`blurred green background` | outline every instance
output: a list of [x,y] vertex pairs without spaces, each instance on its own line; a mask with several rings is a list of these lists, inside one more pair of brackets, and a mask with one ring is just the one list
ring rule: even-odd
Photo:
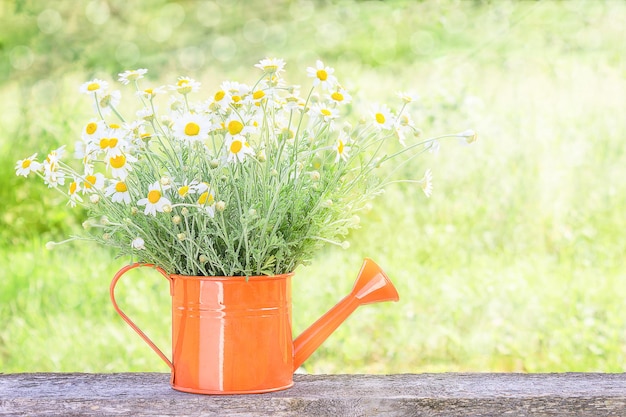
[[[538,372],[581,371],[622,372],[626,370],[626,270],[626,215],[626,2],[611,1],[287,1],[267,0],[165,1],[161,0],[29,1],[0,2],[0,242],[0,372],[69,371],[93,372],[169,370],[115,313],[108,299],[108,286],[114,272],[129,261],[95,245],[64,245],[47,252],[43,244],[79,232],[84,212],[67,208],[64,197],[35,180],[15,177],[15,160],[78,140],[80,127],[91,117],[91,104],[78,94],[78,85],[94,77],[114,81],[124,69],[147,68],[153,85],[169,84],[182,74],[201,81],[206,98],[226,79],[252,83],[259,73],[252,66],[267,55],[286,59],[288,80],[308,86],[304,70],[319,58],[336,69],[336,75],[355,97],[393,104],[396,91],[415,91],[422,98],[410,111],[427,137],[471,128],[479,132],[479,142],[468,147],[446,142],[439,155],[418,159],[403,173],[418,179],[426,168],[434,170],[435,192],[429,200],[413,186],[391,186],[362,220],[363,227],[350,236],[351,249],[327,248],[311,266],[297,269],[294,281],[294,334],[298,333],[347,293],[365,255],[375,259],[398,285],[400,303],[361,307],[304,365],[309,373],[391,373],[443,371],[515,371]],[[123,307],[165,351],[169,352],[169,299],[166,282],[154,271],[132,273],[119,290]]]

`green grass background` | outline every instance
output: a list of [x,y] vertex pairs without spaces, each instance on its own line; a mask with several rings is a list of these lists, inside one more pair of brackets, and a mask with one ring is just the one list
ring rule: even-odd
[[[626,371],[626,235],[626,28],[626,3],[615,1],[482,2],[478,1],[178,1],[21,1],[0,2],[0,258],[0,372],[69,371],[94,372],[169,370],[154,353],[117,317],[108,299],[108,285],[115,271],[128,261],[96,245],[65,245],[48,252],[43,245],[79,230],[83,212],[66,208],[64,200],[35,179],[16,178],[13,169],[16,160],[76,140],[81,124],[91,116],[91,106],[76,92],[81,83],[94,77],[112,80],[122,70],[147,67],[153,84],[171,83],[181,74],[202,80],[206,97],[226,78],[251,83],[257,75],[252,65],[267,55],[287,59],[287,79],[306,85],[305,68],[320,58],[335,68],[337,76],[353,94],[370,101],[393,102],[397,90],[412,90],[423,97],[412,113],[427,136],[473,128],[479,133],[479,142],[469,147],[445,143],[439,155],[418,159],[402,174],[418,178],[429,167],[435,175],[435,194],[428,200],[413,186],[391,186],[362,219],[363,227],[350,236],[351,249],[327,248],[311,266],[299,268],[294,279],[294,334],[299,333],[349,291],[364,256],[376,259],[398,287],[401,302],[361,307],[304,365],[309,373],[387,373],[444,371],[617,372]],[[169,299],[166,282],[154,271],[137,271],[120,285],[120,303],[147,333],[169,354]]]

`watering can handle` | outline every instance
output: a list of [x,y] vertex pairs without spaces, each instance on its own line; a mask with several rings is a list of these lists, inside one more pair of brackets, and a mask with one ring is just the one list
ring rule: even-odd
[[162,269],[151,264],[134,263],[134,264],[128,265],[120,269],[115,275],[110,286],[110,297],[114,307],[117,312],[121,317],[155,352],[170,368],[173,375],[174,368],[173,364],[167,357],[150,339],[119,307],[115,298],[115,288],[119,279],[127,272],[132,269],[139,267],[152,267],[162,274],[170,283],[170,291],[172,287],[172,278]]

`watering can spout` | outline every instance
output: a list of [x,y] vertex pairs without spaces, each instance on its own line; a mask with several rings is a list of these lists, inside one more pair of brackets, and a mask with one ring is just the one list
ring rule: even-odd
[[336,305],[313,324],[294,340],[294,371],[320,346],[357,307],[361,305],[385,301],[398,301],[399,297],[397,291],[382,269],[371,259],[366,258],[351,292]]

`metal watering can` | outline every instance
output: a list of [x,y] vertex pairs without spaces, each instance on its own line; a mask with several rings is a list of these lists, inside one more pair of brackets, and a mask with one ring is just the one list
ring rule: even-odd
[[[292,321],[291,280],[293,273],[274,276],[238,277],[216,277],[169,275],[161,268],[148,264],[133,264],[122,268],[115,275],[110,286],[110,296],[115,309],[126,323],[144,340],[171,369],[171,385],[175,390],[205,394],[238,394],[272,392],[293,386],[293,373],[358,306],[383,301],[399,301],[399,296],[391,281],[376,263],[366,257],[351,292],[292,342]],[[130,270],[142,266],[155,268],[169,281],[172,300],[172,360],[168,358],[130,319],[119,307],[115,298],[115,287],[122,275]]]

